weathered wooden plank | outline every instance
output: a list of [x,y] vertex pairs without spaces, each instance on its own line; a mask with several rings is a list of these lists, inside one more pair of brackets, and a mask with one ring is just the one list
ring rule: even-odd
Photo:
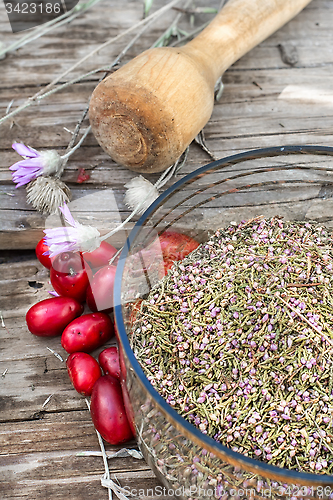
[[[251,135],[287,134],[296,132],[300,134],[312,130],[325,136],[332,121],[332,78],[331,65],[324,65],[320,68],[285,68],[277,70],[271,69],[240,71],[228,71],[224,77],[225,89],[220,102],[216,105],[211,119],[206,128],[207,141],[211,139],[213,125],[214,135],[218,134],[225,139],[239,136],[246,122],[251,126]],[[71,137],[65,128],[72,130],[94,86],[81,84],[72,89],[50,97],[38,106],[38,114],[33,106],[14,119],[17,125],[11,128],[5,123],[2,127],[0,146],[5,150],[10,148],[12,141],[25,142],[37,148],[64,147]],[[97,146],[88,157],[93,166],[100,165],[102,161],[111,162],[112,168],[117,167]],[[19,159],[18,155],[12,151],[7,160],[7,166]],[[88,146],[96,146],[96,142],[90,134],[84,143]],[[73,158],[79,163],[83,161],[84,155],[77,152]],[[7,98],[3,97],[3,109],[11,98],[9,93]],[[291,85],[294,93],[287,92]],[[307,96],[304,95],[304,90],[308,90]],[[27,98],[29,93],[25,90]],[[300,96],[296,95],[298,89]]]
[[[35,500],[44,500],[47,498],[52,498],[76,500],[82,500],[86,498],[100,500],[107,497],[107,490],[100,485],[101,474],[90,473],[90,474],[70,478],[40,479],[38,476],[32,480],[22,478],[9,483],[4,483],[3,496],[4,500],[33,498]],[[111,477],[114,481],[120,481],[121,486],[125,488],[129,491],[137,492],[137,495],[132,495],[133,500],[147,500],[152,498],[152,494],[156,491],[156,495],[163,500],[172,499],[168,494],[168,490],[161,485],[150,471],[145,472],[132,471],[130,472],[113,474]]]
[[[76,456],[81,451],[92,450],[99,451],[97,436],[83,397],[76,393],[69,380],[65,365],[45,347],[51,347],[66,359],[66,354],[60,345],[60,337],[44,339],[31,335],[26,326],[23,311],[31,304],[47,296],[45,289],[48,279],[48,273],[36,259],[28,259],[18,256],[4,257],[0,269],[0,288],[11,300],[5,311],[2,295],[0,306],[2,321],[0,330],[1,374],[0,452],[1,499],[43,499],[53,497],[61,499],[82,499],[87,497],[98,500],[107,497],[107,492],[100,484],[100,479],[104,472],[102,459],[98,457],[88,457]],[[121,483],[131,489],[138,486],[143,489],[160,487],[160,484],[143,460],[139,461],[132,458],[119,458],[109,461],[113,477],[120,477]],[[41,289],[33,290],[27,282],[33,278],[45,286]],[[108,452],[116,451],[122,447],[105,444]],[[53,394],[51,400],[43,408],[43,404],[49,394]],[[134,440],[126,446],[136,446]],[[21,290],[16,294],[14,284]],[[96,357],[101,348],[93,353]]]
[[[78,453],[82,451],[92,450],[99,451],[99,447],[96,433],[89,414],[87,407],[81,411],[71,411],[54,413],[45,411],[41,413],[38,419],[27,421],[7,422],[0,424],[1,448],[0,455],[14,455],[22,453],[22,442],[24,442],[24,453],[60,452],[65,450],[69,450]],[[114,452],[122,448],[122,446],[113,446],[106,443],[106,449],[110,452]],[[137,460],[129,457],[128,463],[138,464]],[[136,446],[134,441],[125,446],[129,448]],[[118,467],[123,459],[117,458],[115,463]],[[139,462],[141,467],[143,462]]]
[[[0,373],[1,395],[4,399],[0,415],[0,456],[1,497],[7,499],[107,499],[107,492],[99,485],[103,467],[101,458],[76,457],[76,452],[84,449],[98,449],[96,437],[84,400],[71,386],[65,367],[46,347],[52,348],[66,358],[66,354],[60,346],[60,338],[41,339],[30,334],[25,324],[25,314],[30,305],[48,296],[48,273],[32,256],[0,261],[0,307],[5,325],[0,327]],[[205,130],[208,147],[219,157],[253,148],[297,143],[330,145],[333,118],[332,75],[333,6],[331,0],[313,0],[301,14],[235,64],[224,75],[225,90]],[[64,127],[73,130],[100,75],[95,75],[86,81],[52,96],[18,115],[12,124],[5,124],[0,130],[0,248],[33,248],[43,233],[46,219],[26,204],[24,189],[15,190],[8,167],[20,158],[11,148],[12,141],[22,141],[38,149],[56,148],[61,153],[66,147],[71,135]],[[137,22],[142,16],[142,2],[102,2],[66,28],[60,28],[0,61],[0,116],[4,113],[10,101],[17,106],[105,40]],[[74,200],[111,188],[121,219],[129,213],[123,202],[124,184],[136,175],[110,160],[90,135],[69,162],[63,178],[72,189]],[[320,220],[331,226],[333,209],[330,189],[307,191],[313,198],[310,202],[300,201],[305,191],[296,187],[289,191],[293,203],[286,203],[280,196],[275,204],[265,205],[255,203],[258,192],[253,195],[254,204],[246,210],[248,217],[260,212]],[[140,498],[151,498],[146,489],[160,485],[145,464],[131,459],[110,460],[110,468],[122,485],[144,490]],[[201,229],[214,222],[238,220],[245,211],[236,207],[240,198],[235,195],[195,213],[193,228]],[[123,63],[152,44],[177,13],[172,12],[159,20],[125,56]],[[76,76],[113,59],[131,37],[99,53],[68,76]],[[197,146],[193,145],[186,165],[176,179],[209,161],[208,157]],[[4,10],[0,8],[0,24],[1,40],[7,43],[19,38],[21,34],[12,35]],[[298,60],[293,67],[281,60],[280,44],[296,48]],[[82,186],[76,184],[77,170],[80,166],[90,170],[91,179]],[[95,223],[104,224],[107,211],[94,209]],[[228,172],[246,171],[253,163],[229,167]],[[331,167],[330,159],[323,157],[311,164]],[[114,246],[122,246],[123,235],[115,235]],[[279,164],[281,159],[269,159],[267,164]],[[39,290],[34,288],[33,281],[44,284]],[[53,397],[43,409],[43,403],[51,393]],[[201,16],[195,23],[206,21],[210,16]],[[154,0],[154,9],[166,2]],[[111,206],[111,224],[117,212]],[[183,27],[189,26],[189,17],[183,20]],[[321,179],[330,181],[330,176],[323,173]],[[287,162],[294,163],[297,158],[288,158]],[[81,208],[79,216],[88,216]],[[170,498],[165,493],[157,498]]]
[[[9,455],[0,457],[0,467],[2,482],[2,498],[31,498],[35,499],[58,498],[82,499],[87,497],[95,499],[107,498],[107,491],[99,484],[104,472],[103,463],[101,457],[78,457],[77,453],[81,449],[76,450],[46,451],[42,453],[27,453]],[[118,480],[121,485],[129,490],[140,489],[146,491],[150,488],[163,488],[143,460],[137,460],[128,458],[108,460],[112,479]],[[38,433],[38,423],[34,421]],[[24,447],[25,438],[22,443]],[[75,434],[75,443],[77,438]],[[165,494],[162,498],[166,498]]]
[[[19,52],[20,59],[14,54],[9,56],[2,63],[6,73],[2,82],[2,86],[11,86],[19,74],[21,82],[23,71],[26,81],[25,85],[35,85],[47,83],[65,70],[71,66],[73,60],[78,60],[110,37],[131,26],[140,20],[142,16],[142,5],[138,2],[125,2],[121,5],[114,0],[113,2],[102,2],[76,20],[69,26],[60,28],[24,47]],[[277,50],[277,44],[290,42],[297,47],[299,59],[298,65],[302,65],[309,61],[309,49],[317,55],[317,61],[320,65],[324,57],[331,62],[331,55],[325,42],[330,38],[330,16],[332,12],[331,6],[325,0],[315,0],[308,6],[298,16],[257,48],[252,51],[251,57],[242,58],[237,64],[239,68],[276,66],[280,67],[284,65]],[[143,50],[150,47],[175,16],[175,11],[163,16],[135,45],[124,59],[125,61]],[[119,42],[107,49],[99,51],[90,61],[85,62],[83,67],[88,70],[104,64],[117,55],[128,40],[128,36],[124,41]],[[19,34],[12,35],[8,29],[8,22],[2,11],[0,28],[4,32],[6,42],[9,43],[19,38]],[[211,15],[197,16],[196,25],[213,17]],[[189,29],[189,18],[185,16],[182,25],[183,29]],[[272,60],[272,54],[269,48],[273,48],[276,53],[276,61]],[[73,76],[83,73],[81,68],[73,71]],[[312,37],[318,41],[318,45],[313,48]],[[211,1],[209,5],[218,6],[219,2]],[[58,49],[61,51],[61,57],[56,59]],[[153,2],[160,7],[164,2]],[[39,57],[37,63],[34,56],[37,52]],[[80,36],[84,29],[85,37]],[[312,58],[311,63],[315,62]]]
[[[85,408],[85,401],[72,387],[67,372],[66,365],[53,355],[47,348],[57,351],[65,361],[68,355],[61,346],[60,337],[43,338],[32,335],[27,328],[25,321],[25,314],[30,306],[50,296],[47,291],[53,289],[49,282],[49,272],[35,259],[22,262],[4,263],[0,265],[0,285],[2,292],[0,302],[0,308],[5,326],[0,328],[0,350],[1,354],[0,365],[0,373],[5,374],[1,379],[1,407],[0,418],[2,422],[16,420],[30,419],[43,410],[50,412],[68,411]],[[47,406],[42,407],[50,394],[54,394]],[[92,353],[97,357],[102,348]],[[115,340],[111,340],[107,345],[112,345]],[[36,283],[42,288],[34,288]]]
[[[141,2],[124,2],[120,4],[115,0],[109,2],[103,1],[98,4],[68,25],[56,29],[22,48],[18,52],[9,55],[1,62],[6,75],[2,80],[2,86],[12,86],[12,82],[20,75],[20,83],[22,87],[26,86],[41,85],[48,83],[73,65],[77,61],[86,56],[88,52],[97,48],[108,39],[117,35],[122,31],[132,26],[142,19],[143,7]],[[107,64],[112,61],[128,42],[131,37],[127,36],[104,50],[99,51],[83,65],[70,75],[73,77],[100,66]],[[5,13],[1,9],[1,26],[4,31],[6,46],[21,38],[22,34],[12,34],[9,29],[9,23]],[[167,25],[176,16],[175,12],[166,14],[154,27],[156,35],[151,35],[155,40]],[[141,51],[150,46],[142,43],[137,50]],[[135,49],[131,54],[127,57],[134,57]],[[22,75],[24,75],[25,81],[23,82]],[[160,6],[164,2],[158,2]]]
[[[221,101],[216,105],[211,119],[205,129],[208,147],[219,157],[253,148],[285,144],[310,143],[329,145],[332,126],[332,56],[331,49],[333,8],[327,0],[313,0],[303,12],[275,34],[245,56],[226,72],[224,77],[225,89]],[[71,135],[63,128],[73,129],[95,85],[96,79],[92,78],[89,82],[78,84],[48,98],[37,107],[33,106],[16,117],[14,126],[4,125],[1,129],[0,146],[3,150],[0,171],[0,189],[5,195],[1,196],[1,237],[0,248],[11,248],[18,245],[22,248],[32,248],[41,236],[44,219],[26,204],[24,190],[14,190],[8,166],[19,159],[16,153],[10,150],[10,144],[15,140],[24,142],[37,148],[55,148],[60,151],[65,148]],[[3,113],[12,97],[18,105],[35,91],[34,85],[45,83],[82,55],[83,45],[88,50],[106,38],[108,31],[116,33],[138,20],[142,14],[141,6],[136,2],[128,3],[122,8],[115,1],[106,5],[104,1],[68,28],[60,29],[22,49],[1,62],[4,76],[1,84],[0,104]],[[82,188],[88,192],[90,188],[113,187],[120,211],[127,209],[123,206],[124,184],[136,174],[115,164],[97,145],[92,136],[88,136],[83,147],[71,158],[63,178],[73,190],[74,198],[80,196],[75,183],[78,167],[88,168],[92,178]],[[170,20],[175,13],[169,13],[135,45],[127,57],[131,57],[151,44],[153,38]],[[278,45],[284,43],[297,47],[298,61],[293,68],[282,61]],[[207,162],[208,158],[194,146],[182,175]],[[57,50],[61,51],[62,57],[57,66],[49,65]],[[2,19],[2,26],[10,39],[15,39],[18,35],[11,35],[6,24],[6,19]],[[100,62],[102,54],[94,57],[94,66]],[[39,53],[37,74],[32,71]],[[119,49],[118,45],[108,53],[116,54]],[[83,30],[86,34],[83,39],[80,34]]]

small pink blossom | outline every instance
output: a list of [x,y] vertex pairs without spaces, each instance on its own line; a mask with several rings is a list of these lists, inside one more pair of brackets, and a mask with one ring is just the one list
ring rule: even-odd
[[24,159],[16,163],[9,168],[12,172],[12,178],[15,183],[17,188],[29,183],[31,181],[42,175],[51,175],[57,173],[61,167],[62,163],[62,159],[58,153],[54,150],[40,152],[21,143],[14,143],[12,146],[14,150],[24,158]]
[[44,230],[45,235],[44,239],[49,248],[48,254],[53,257],[63,252],[85,251],[90,252],[94,250],[100,246],[101,240],[99,231],[95,228],[91,226],[86,226],[81,224],[74,219],[67,205],[65,203],[64,206],[59,208],[69,226],[52,228]]

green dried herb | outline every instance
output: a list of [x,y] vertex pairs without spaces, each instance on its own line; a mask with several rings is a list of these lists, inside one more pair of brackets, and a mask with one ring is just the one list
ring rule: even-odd
[[332,288],[333,266],[332,237],[324,226],[314,223],[286,222],[277,217],[266,219],[259,217],[217,231],[213,237],[181,262],[175,264],[168,274],[150,293],[136,319],[132,347],[149,380],[173,408],[203,432],[240,453],[278,466],[307,472],[328,473],[333,463],[332,403],[333,399],[333,309]]

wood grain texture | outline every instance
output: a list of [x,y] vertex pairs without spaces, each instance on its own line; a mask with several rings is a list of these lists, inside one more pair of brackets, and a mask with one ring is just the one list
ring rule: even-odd
[[[46,347],[52,348],[66,358],[58,338],[42,339],[32,336],[25,326],[25,313],[31,305],[48,296],[48,274],[37,261],[32,250],[43,233],[47,219],[26,203],[24,188],[15,189],[8,167],[20,158],[11,148],[12,141],[23,142],[37,149],[65,150],[72,134],[65,129],[73,130],[99,78],[99,74],[59,92],[24,111],[0,127],[0,306],[5,326],[0,325],[0,499],[59,500],[102,500],[107,498],[107,491],[99,485],[103,467],[101,457],[76,457],[77,452],[84,450],[98,450],[98,444],[84,400],[71,387],[65,367]],[[332,45],[333,6],[331,0],[313,0],[310,4],[293,20],[233,65],[224,75],[224,91],[220,102],[215,104],[213,114],[204,130],[208,146],[217,158],[260,147],[300,144],[332,145],[333,114]],[[108,38],[116,35],[142,18],[142,1],[120,2],[116,0],[104,0],[68,26],[53,31],[0,61],[0,116],[4,114],[13,98],[13,108],[19,105]],[[125,183],[136,175],[113,162],[101,149],[90,134],[68,163],[63,178],[71,188],[74,202],[80,203],[85,195],[93,195],[112,190],[113,197],[108,208],[97,207],[89,214],[81,207],[78,216],[99,224],[101,229],[108,228],[130,213],[123,201]],[[295,188],[292,203],[286,204],[282,200],[274,207],[287,216],[291,213],[299,218],[314,218],[327,222],[333,213],[332,190],[329,186],[320,192],[314,188],[311,204],[301,201],[302,191]],[[110,460],[110,468],[123,486],[147,489],[159,484],[144,462],[126,458]],[[123,64],[153,44],[177,13],[171,11],[150,28],[122,60]],[[102,51],[67,76],[72,78],[114,59],[131,37],[127,37]],[[186,163],[177,179],[210,161],[208,156],[194,143]],[[0,5],[0,40],[8,44],[22,36],[11,33],[2,2]],[[215,202],[193,221],[193,227],[203,227],[206,221],[218,216],[219,203]],[[233,221],[240,215],[230,198],[230,206],[224,210],[224,221]],[[283,62],[280,45],[293,49],[295,63]],[[81,185],[76,183],[78,171],[81,166],[90,172],[90,180]],[[120,247],[126,234],[121,232],[112,242]],[[249,169],[249,165],[238,165],[228,169],[233,172]],[[196,25],[209,20],[212,16],[202,15],[196,18]],[[331,159],[323,158],[313,164],[331,166]],[[189,29],[189,18],[185,18],[182,27]],[[154,9],[166,2],[154,0]],[[149,180],[156,180],[159,175],[149,175]],[[254,205],[251,213],[257,215],[258,208]],[[219,2],[211,1],[208,5],[217,6]],[[44,403],[52,393],[50,401],[43,407]],[[108,450],[118,449],[108,445]],[[158,497],[164,500],[167,494]]]
[[[75,392],[70,382],[65,365],[67,354],[62,348],[59,337],[45,339],[33,336],[28,330],[25,321],[25,313],[31,305],[49,296],[49,274],[32,255],[8,257],[2,253],[0,268],[0,284],[1,290],[0,309],[4,325],[0,329],[0,478],[1,499],[22,499],[43,500],[51,498],[82,500],[88,498],[99,500],[107,497],[107,492],[99,483],[104,471],[102,458],[76,456],[81,451],[99,451],[98,440],[84,398]],[[117,478],[124,487],[146,490],[161,485],[144,461],[129,457],[109,459],[111,477]],[[114,452],[122,447],[106,445],[107,452]],[[63,363],[46,348],[51,348],[62,356]],[[133,440],[125,446],[131,448],[137,447]],[[38,283],[42,288],[35,289],[33,284]],[[92,354],[97,357],[102,347]],[[114,344],[112,339],[107,345]],[[44,404],[51,395],[49,402]]]
[[[330,2],[323,0],[313,0],[299,15],[232,66],[224,75],[224,93],[219,103],[215,104],[213,114],[205,129],[207,143],[212,152],[218,157],[258,147],[289,144],[311,144],[330,145],[333,119],[332,66],[332,33],[333,9]],[[42,234],[46,219],[26,204],[24,187],[15,191],[8,167],[20,158],[11,148],[12,141],[22,141],[36,148],[54,148],[63,152],[71,136],[64,128],[72,130],[85,107],[99,76],[95,76],[51,96],[16,116],[11,129],[9,122],[0,127],[0,173],[1,195],[0,248],[14,248],[17,244],[22,248],[33,248]],[[141,5],[137,2],[129,2],[124,9],[114,1],[101,3],[67,27],[56,30],[14,53],[1,62],[0,97],[0,110],[4,113],[10,101],[14,98],[14,106],[18,105],[67,68],[72,63],[112,35],[116,34],[140,19],[142,14]],[[113,188],[122,217],[129,213],[123,203],[124,186],[135,174],[113,162],[99,147],[91,134],[69,162],[64,177],[73,192],[74,200],[82,195],[85,189]],[[169,13],[148,31],[123,59],[122,64],[151,45],[175,14]],[[104,50],[68,77],[75,76],[115,57],[125,42]],[[209,158],[194,145],[191,149],[188,161],[178,178],[207,162]],[[280,44],[289,44],[297,48],[298,61],[293,67],[281,61]],[[75,184],[79,167],[87,167],[92,178],[82,187]],[[0,25],[8,42],[19,37],[11,34],[4,12],[0,11]],[[200,21],[209,20],[210,16],[201,16]],[[294,86],[293,92],[286,92],[289,86]],[[183,26],[189,27],[186,18]],[[309,89],[307,96],[303,89]],[[157,175],[148,177],[155,180]],[[57,53],[62,55],[55,60]]]

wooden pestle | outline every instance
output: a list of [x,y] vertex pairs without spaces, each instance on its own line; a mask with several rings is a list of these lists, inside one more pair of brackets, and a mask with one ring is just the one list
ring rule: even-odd
[[302,10],[311,0],[230,0],[209,25],[194,39],[181,48],[166,47],[149,49],[138,56],[99,83],[92,95],[90,103],[89,116],[93,132],[101,147],[117,162],[135,171],[150,173],[162,171],[174,163],[209,120],[213,109],[214,99],[214,87],[217,80],[235,61],[278,29]]

